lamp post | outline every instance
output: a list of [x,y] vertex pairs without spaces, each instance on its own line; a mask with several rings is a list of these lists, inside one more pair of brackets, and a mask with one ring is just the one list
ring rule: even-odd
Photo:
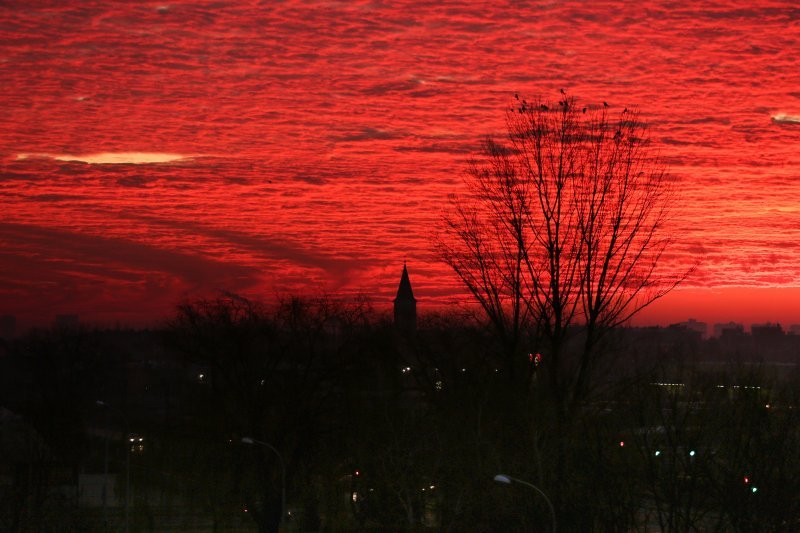
[[552,523],[552,529],[553,533],[556,533],[556,516],[554,508],[550,500],[543,491],[534,485],[526,481],[503,474],[499,474],[494,477],[494,481],[505,484],[518,483],[529,487],[535,490],[544,498],[547,503],[551,513]]
[[[103,532],[108,532],[107,494],[108,467],[109,453],[109,436],[107,432],[104,441],[105,441],[104,460],[104,471],[102,493],[103,515]],[[108,418],[106,415],[106,425],[108,425]],[[98,405],[101,405],[98,400]]]
[[[126,452],[126,480],[125,503],[125,533],[129,532],[130,489],[130,445],[128,438],[130,431],[130,426],[126,416],[122,411],[101,400],[97,400],[95,405],[116,411],[120,414],[125,424],[125,436],[124,440]],[[104,519],[106,514],[106,484],[108,472],[108,437],[106,437],[105,461],[104,470],[103,502],[104,508]]]
[[286,498],[286,470],[285,463],[282,456],[278,450],[269,443],[248,437],[243,437],[240,442],[252,445],[256,444],[267,448],[276,454],[279,460],[281,467],[281,515],[279,525],[279,529],[284,525]]

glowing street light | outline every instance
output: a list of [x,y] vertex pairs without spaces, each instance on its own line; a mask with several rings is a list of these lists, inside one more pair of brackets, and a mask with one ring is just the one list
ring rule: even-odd
[[269,449],[277,455],[281,466],[281,482],[282,486],[281,499],[281,509],[280,528],[284,525],[286,498],[286,467],[282,456],[276,448],[270,444],[250,437],[243,437],[240,442],[251,445],[259,445]]
[[534,485],[526,481],[503,474],[498,474],[494,476],[494,481],[505,484],[518,483],[530,487],[539,493],[546,501],[550,510],[552,519],[552,529],[553,533],[556,533],[556,516],[554,508],[550,500],[544,492]]

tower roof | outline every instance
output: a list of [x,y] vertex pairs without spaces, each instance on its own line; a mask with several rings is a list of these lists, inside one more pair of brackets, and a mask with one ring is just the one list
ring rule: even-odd
[[405,262],[404,263],[402,274],[395,301],[416,301],[414,297],[407,270]]

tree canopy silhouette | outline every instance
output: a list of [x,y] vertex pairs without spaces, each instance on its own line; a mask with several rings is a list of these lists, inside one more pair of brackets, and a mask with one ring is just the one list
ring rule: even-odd
[[[466,174],[467,194],[453,197],[438,242],[438,251],[474,298],[501,339],[510,368],[521,362],[533,345],[542,348],[544,370],[562,417],[585,395],[591,373],[599,361],[598,344],[608,330],[619,325],[676,286],[688,274],[656,268],[673,238],[665,228],[675,206],[675,188],[638,112],[627,109],[616,115],[610,106],[583,104],[563,93],[559,102],[529,102],[517,95],[515,104],[507,113],[507,138],[502,142],[489,138],[483,143],[481,156],[472,161]],[[580,341],[567,340],[579,330]]]

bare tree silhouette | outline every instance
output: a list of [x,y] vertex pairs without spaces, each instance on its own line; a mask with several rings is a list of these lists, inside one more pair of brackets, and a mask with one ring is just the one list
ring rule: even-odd
[[636,111],[625,110],[614,116],[611,106],[584,105],[564,94],[557,103],[521,100],[507,112],[508,138],[503,142],[486,139],[481,157],[472,161],[466,175],[467,195],[451,197],[451,208],[444,217],[444,227],[437,240],[438,252],[479,304],[502,343],[509,370],[518,369],[532,348],[541,347],[543,370],[562,421],[586,396],[591,377],[602,357],[598,346],[606,333],[676,286],[689,272],[666,271],[657,267],[673,237],[664,226],[674,211],[676,190]]

